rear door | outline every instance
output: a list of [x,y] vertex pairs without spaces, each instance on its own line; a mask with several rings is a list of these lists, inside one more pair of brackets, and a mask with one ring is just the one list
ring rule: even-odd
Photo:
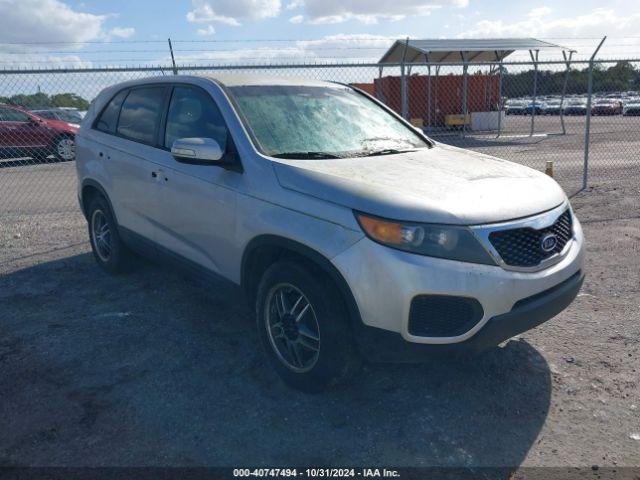
[[156,240],[160,217],[159,192],[161,176],[161,169],[156,157],[160,152],[157,142],[160,123],[169,89],[166,85],[144,85],[121,92],[115,96],[102,113],[95,125],[96,129],[105,133],[103,140],[97,147],[96,151],[106,171],[105,177],[109,180],[109,194],[119,225],[128,231],[150,240]]

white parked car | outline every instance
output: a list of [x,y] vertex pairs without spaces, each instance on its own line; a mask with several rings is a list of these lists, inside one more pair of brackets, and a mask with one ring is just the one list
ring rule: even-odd
[[351,374],[360,359],[417,361],[438,353],[454,354],[485,349],[546,321],[567,307],[578,293],[583,280],[584,241],[581,227],[563,191],[551,177],[517,164],[432,141],[378,101],[348,86],[316,81],[246,77],[174,76],[133,81],[108,88],[95,99],[77,136],[78,197],[87,219],[95,259],[104,270],[118,273],[127,267],[131,250],[166,259],[207,275],[221,276],[242,286],[256,313],[259,335],[273,366],[288,384],[307,391],[324,389]]

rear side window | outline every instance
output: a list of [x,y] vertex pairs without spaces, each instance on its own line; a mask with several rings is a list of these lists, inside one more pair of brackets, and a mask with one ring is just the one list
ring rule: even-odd
[[216,140],[224,151],[226,146],[227,130],[221,113],[211,97],[201,89],[178,86],[174,88],[168,112],[165,135],[164,146],[170,149],[176,139],[197,137],[204,138],[210,138]]
[[160,86],[137,88],[130,91],[122,106],[118,120],[117,133],[131,140],[148,144],[154,144],[162,113],[164,96],[167,88]]
[[0,109],[0,121],[13,122],[28,122],[30,118],[28,115],[18,110],[10,109]]
[[115,134],[117,122],[121,106],[125,97],[126,97],[127,91],[122,91],[114,97],[103,111],[96,123],[96,129],[108,133]]

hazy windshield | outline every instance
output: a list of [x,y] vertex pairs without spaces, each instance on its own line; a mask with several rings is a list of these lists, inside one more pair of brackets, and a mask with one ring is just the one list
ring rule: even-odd
[[346,87],[284,86],[258,86],[235,86],[229,88],[260,150],[267,155],[296,157],[296,153],[320,152],[337,156],[362,155],[388,150],[407,150],[428,147],[427,143],[410,129],[393,116],[364,96]]

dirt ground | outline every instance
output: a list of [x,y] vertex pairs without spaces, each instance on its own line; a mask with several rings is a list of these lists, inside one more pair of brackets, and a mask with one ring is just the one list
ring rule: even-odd
[[472,360],[438,360],[422,365],[368,365],[348,386],[312,397],[287,389],[266,366],[255,334],[253,317],[238,288],[228,283],[202,284],[160,266],[142,262],[133,273],[112,278],[99,270],[89,252],[83,217],[75,210],[3,216],[0,225],[0,465],[81,466],[202,466],[286,465],[505,466],[640,466],[640,186],[603,184],[579,193],[571,200],[588,238],[587,279],[580,295],[568,309],[548,323]]

